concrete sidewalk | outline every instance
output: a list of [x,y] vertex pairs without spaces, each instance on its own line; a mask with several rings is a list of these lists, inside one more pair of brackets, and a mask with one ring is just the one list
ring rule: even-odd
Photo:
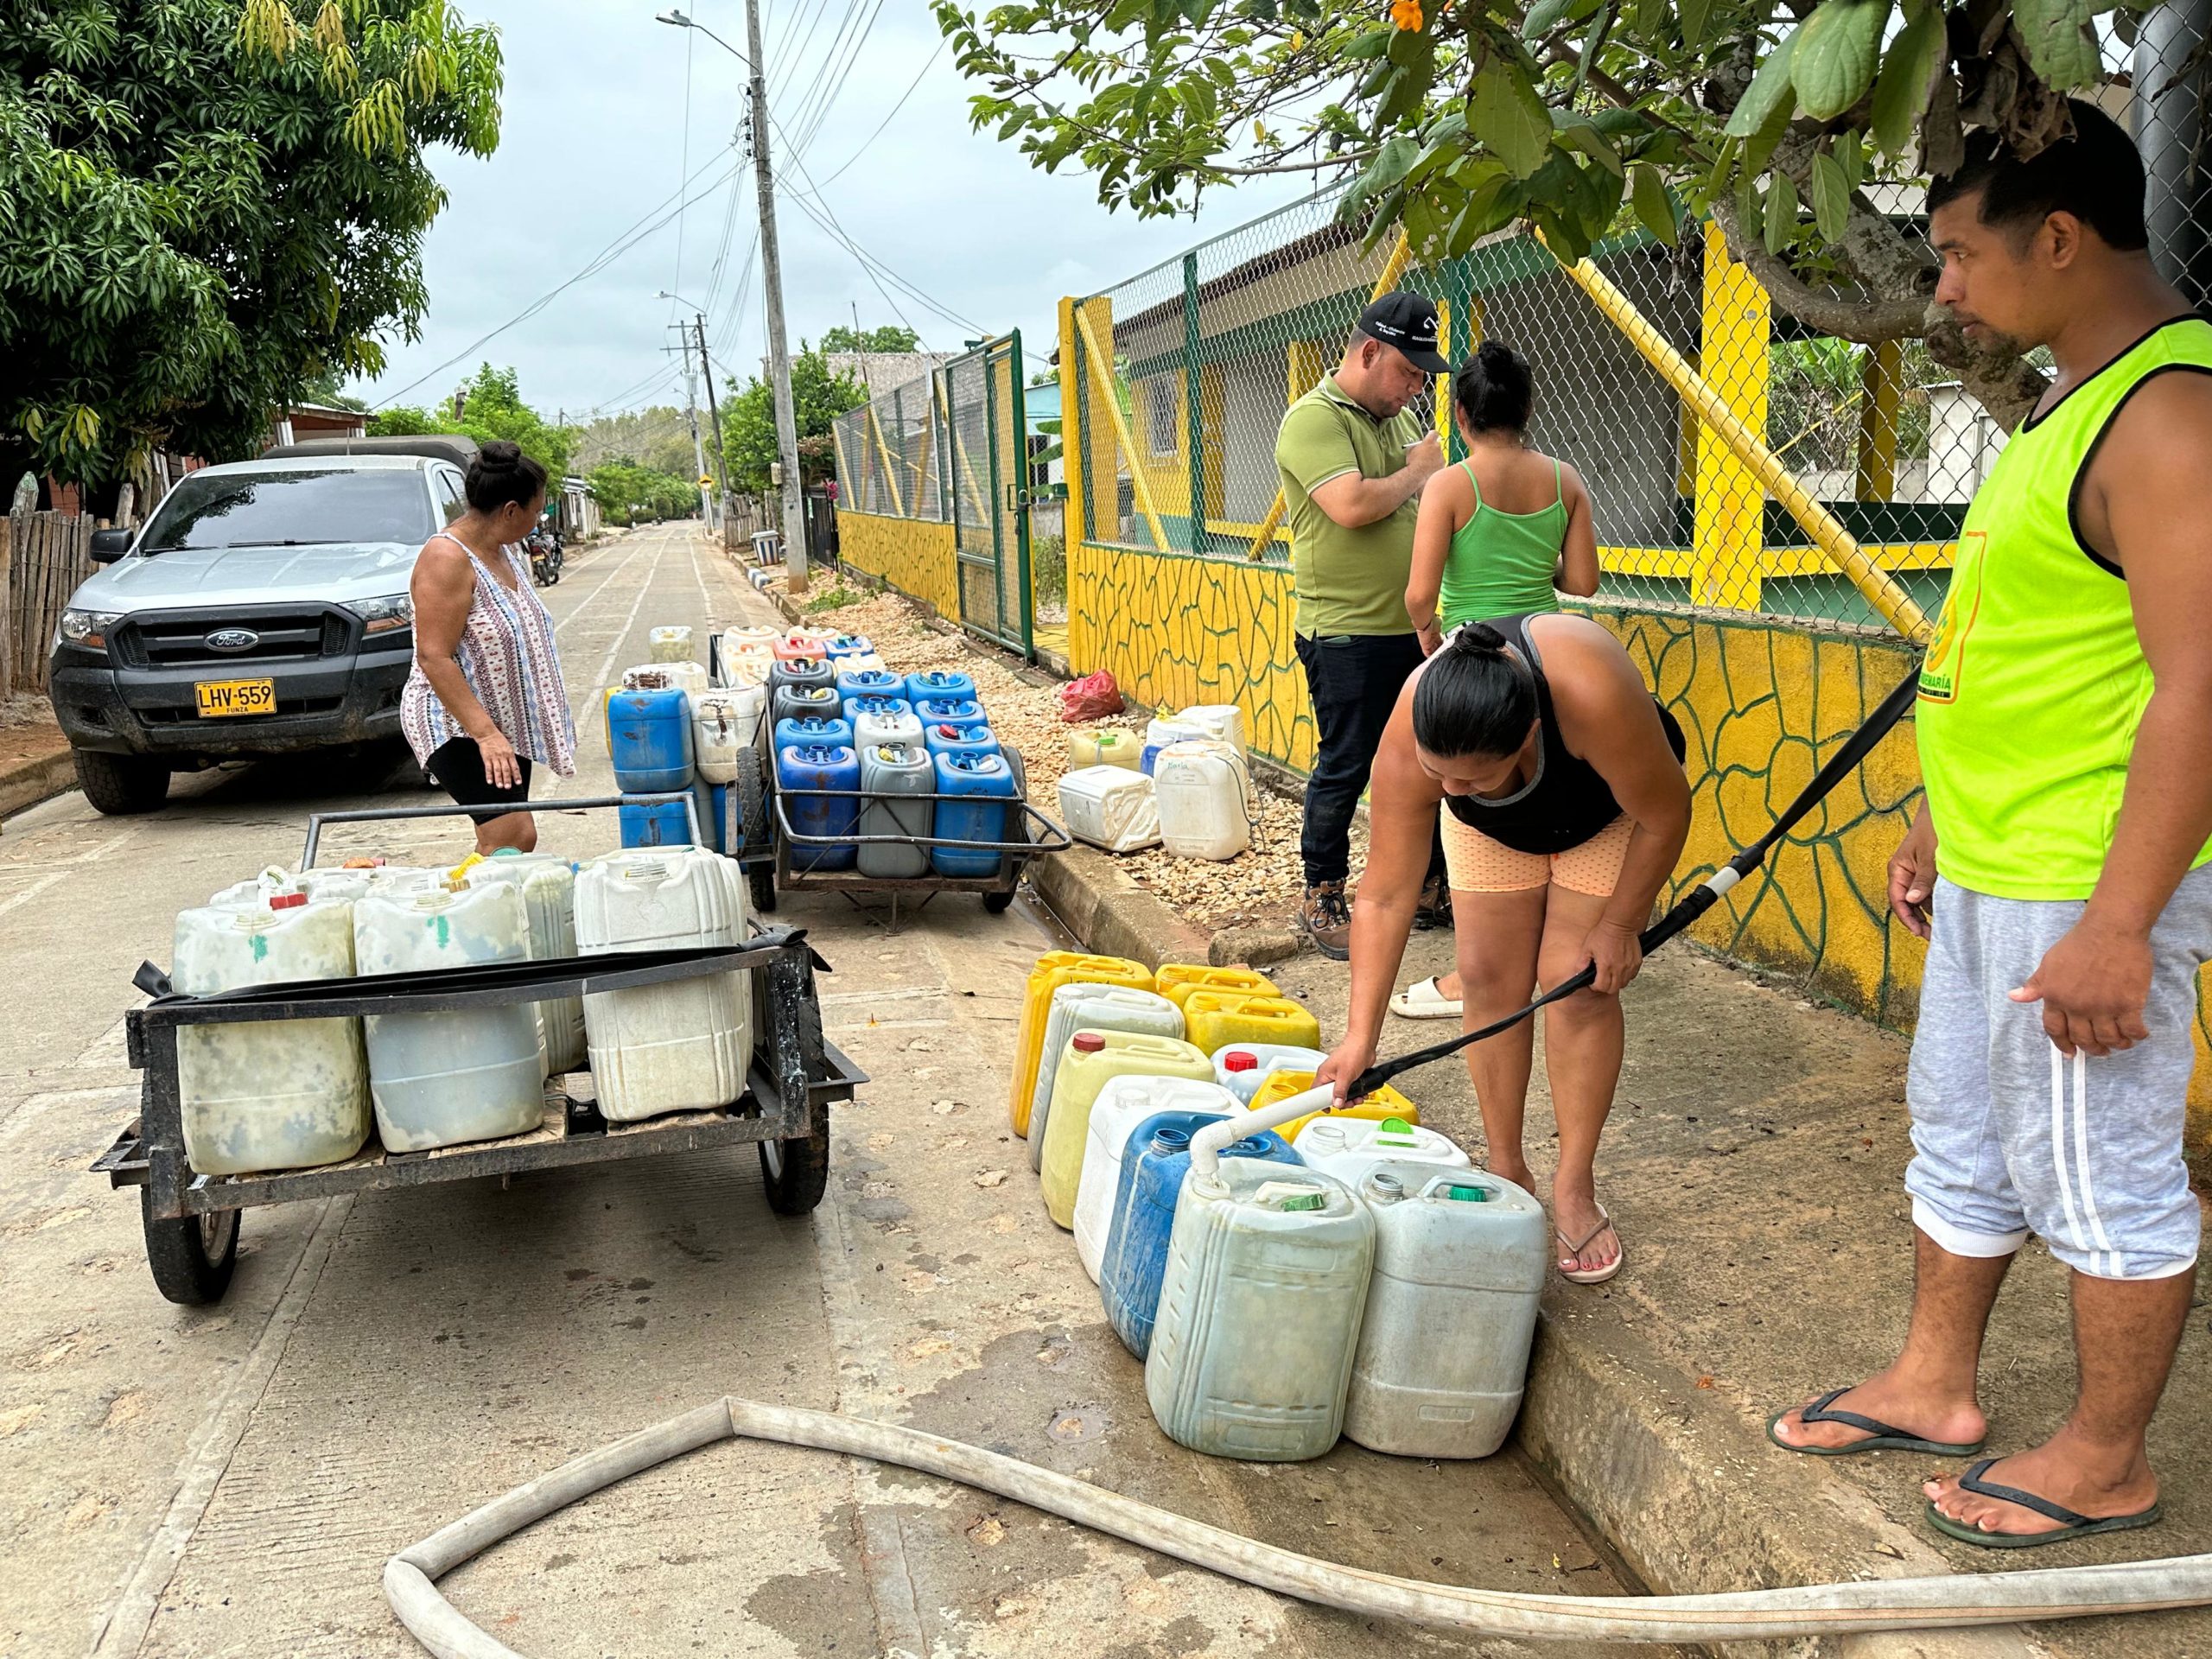
[[[2212,1549],[2212,1346],[2198,1327],[2185,1343],[2152,1440],[2168,1518],[2158,1529],[2018,1556],[1948,1543],[1923,1523],[1919,1482],[1953,1465],[1900,1453],[1817,1460],[1782,1452],[1764,1439],[1771,1413],[1885,1365],[1902,1338],[1909,1309],[1911,1235],[1901,1174],[1909,1154],[1904,1040],[1679,947],[1655,957],[1627,996],[1628,1050],[1616,1110],[1599,1156],[1599,1191],[1623,1233],[1628,1265],[1613,1285],[1592,1291],[1553,1278],[1521,1440],[1655,1591],[1692,1592],[1872,1576],[2014,1569],[2185,1554]],[[2058,1425],[2070,1404],[2074,1375],[2063,1269],[2034,1244],[2017,1264],[1993,1319],[1983,1373],[1992,1455],[2034,1443]],[[2212,1612],[2039,1626],[2031,1636],[2050,1654],[2114,1659],[2124,1654],[2212,1652]],[[1481,1124],[1464,1066],[1446,1061],[1399,1080],[1430,1124],[1479,1149]],[[1317,1011],[1325,1033],[1342,1032],[1347,970],[1309,955],[1268,970]],[[1527,1137],[1540,1179],[1548,1179],[1552,1139],[1540,1046]],[[1405,976],[1449,969],[1449,935],[1415,935]],[[1385,1053],[1437,1041],[1449,1026],[1392,1020]]]

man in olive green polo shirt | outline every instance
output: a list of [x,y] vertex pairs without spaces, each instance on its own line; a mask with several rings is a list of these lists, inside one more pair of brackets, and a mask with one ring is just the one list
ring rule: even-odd
[[1437,313],[1431,301],[1400,291],[1376,301],[1363,313],[1338,368],[1290,406],[1280,427],[1275,449],[1290,535],[1297,603],[1294,644],[1307,679],[1317,729],[1317,756],[1306,793],[1301,844],[1306,887],[1300,925],[1323,954],[1341,961],[1349,955],[1350,913],[1345,894],[1351,824],[1385,726],[1405,681],[1423,658],[1404,603],[1420,489],[1445,464],[1440,439],[1405,411],[1433,377],[1449,370],[1437,349]]

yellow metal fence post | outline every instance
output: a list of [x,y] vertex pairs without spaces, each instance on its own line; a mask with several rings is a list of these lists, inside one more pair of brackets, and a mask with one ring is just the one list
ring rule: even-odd
[[[1758,610],[1766,495],[1752,469],[1723,446],[1700,446],[1696,460],[1690,598],[1694,604]],[[1730,257],[1718,227],[1708,226],[1704,253],[1700,374],[1751,433],[1764,434],[1767,424],[1770,341],[1770,301],[1751,272]]]
[[1170,544],[1154,502],[1137,448],[1112,386],[1114,359],[1102,346],[1088,310],[1077,311],[1076,321],[1090,360],[1094,381],[1103,369],[1109,380],[1106,410],[1118,439],[1130,456],[1131,478],[1138,505],[1147,521],[1158,551],[1170,552]]
[[883,435],[874,405],[872,402],[868,408],[868,422],[884,468],[886,480],[892,492],[894,515],[906,517],[898,480],[898,468],[893,463]]
[[1855,490],[1856,499],[1862,501],[1891,501],[1895,494],[1898,417],[1902,399],[1902,342],[1887,340],[1869,349],[1863,362]]
[[[1801,484],[1730,404],[1590,260],[1561,265],[1604,314],[1697,414],[1709,434],[1796,518],[1823,553],[1848,577],[1873,609],[1898,632],[1916,643],[1925,644],[1933,633],[1931,622],[1910,594],[1874,563],[1842,524]],[[1699,443],[1700,462],[1713,444]]]

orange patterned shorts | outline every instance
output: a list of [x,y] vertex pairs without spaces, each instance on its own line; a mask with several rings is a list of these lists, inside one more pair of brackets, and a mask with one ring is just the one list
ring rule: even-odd
[[1615,890],[1635,825],[1624,813],[1590,840],[1559,854],[1547,855],[1513,849],[1460,821],[1447,807],[1440,807],[1440,824],[1449,885],[1453,892],[1489,893],[1524,892],[1554,886],[1586,896],[1608,897]]

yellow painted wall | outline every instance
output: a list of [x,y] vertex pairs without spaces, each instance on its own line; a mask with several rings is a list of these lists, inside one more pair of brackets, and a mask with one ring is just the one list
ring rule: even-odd
[[1294,603],[1288,572],[1278,566],[1188,556],[1135,553],[1084,543],[1069,549],[1069,655],[1079,675],[1107,667],[1127,696],[1149,708],[1173,709],[1198,702],[1236,702],[1244,711],[1248,740],[1254,750],[1305,772],[1312,767],[1315,728],[1293,642]]
[[933,607],[941,615],[957,620],[961,615],[954,529],[951,524],[855,512],[841,506],[836,513],[842,560]]

